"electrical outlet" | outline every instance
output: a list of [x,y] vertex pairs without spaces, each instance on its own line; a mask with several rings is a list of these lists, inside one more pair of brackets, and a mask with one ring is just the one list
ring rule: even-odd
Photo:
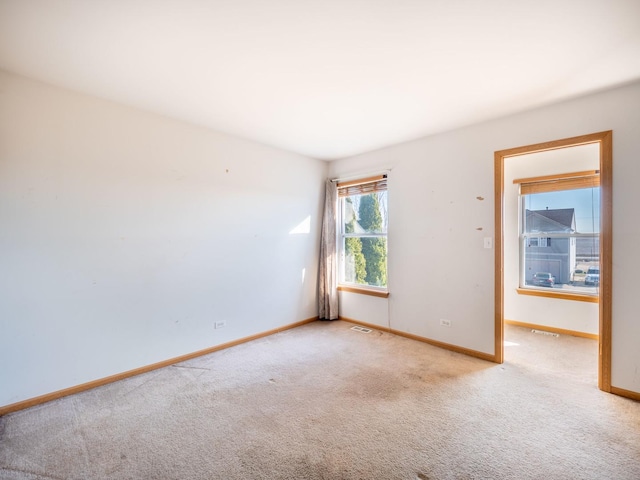
[[440,325],[442,326],[451,327],[451,321],[446,319],[440,319]]
[[214,324],[214,329],[218,329],[222,328],[226,326],[226,321],[216,321]]

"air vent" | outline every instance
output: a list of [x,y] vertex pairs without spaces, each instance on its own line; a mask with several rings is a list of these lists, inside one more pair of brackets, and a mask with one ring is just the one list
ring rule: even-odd
[[371,329],[356,325],[356,326],[351,327],[351,331],[352,330],[358,331],[364,333],[369,333],[372,331]]
[[545,335],[548,336],[559,337],[559,334],[541,330],[532,329],[531,332],[537,334]]

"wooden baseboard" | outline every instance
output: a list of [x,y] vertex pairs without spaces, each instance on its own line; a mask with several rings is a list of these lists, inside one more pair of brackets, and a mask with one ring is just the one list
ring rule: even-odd
[[358,324],[370,328],[383,331],[414,340],[429,344],[437,347],[478,358],[495,363],[499,363],[496,360],[494,355],[462,347],[434,340],[424,337],[398,330],[385,326],[381,326],[364,322],[346,317],[340,316],[339,319],[350,323]]
[[297,327],[318,320],[317,316],[253,335],[212,347],[176,357],[142,367],[92,381],[21,401],[8,405],[0,407],[0,416],[10,413],[28,408],[67,396],[82,392],[97,387],[162,368],[189,360],[221,350]]
[[611,385],[609,392],[613,394],[631,399],[636,401],[640,401],[640,392],[636,392],[616,387],[612,386]]
[[543,330],[554,333],[580,337],[598,340],[599,336],[595,334],[558,328],[549,326],[532,324],[528,323],[505,319],[503,323],[527,328]]

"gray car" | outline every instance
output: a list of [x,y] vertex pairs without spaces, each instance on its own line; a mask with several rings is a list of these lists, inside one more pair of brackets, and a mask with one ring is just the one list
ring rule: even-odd
[[555,277],[551,273],[547,272],[536,272],[533,277],[533,285],[542,286],[553,287],[555,281]]

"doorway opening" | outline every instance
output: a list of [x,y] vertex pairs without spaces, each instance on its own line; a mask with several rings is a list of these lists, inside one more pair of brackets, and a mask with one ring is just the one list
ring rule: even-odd
[[[598,387],[604,391],[611,392],[611,327],[612,203],[612,131],[598,133],[499,151],[495,152],[495,220],[496,224],[495,295],[495,360],[500,363],[504,362],[505,319],[505,300],[510,308],[518,295],[538,297],[539,301],[555,301],[557,305],[582,304],[578,307],[595,317],[591,326],[581,325],[582,330],[591,328],[594,337],[598,337]],[[570,189],[587,188],[597,178],[597,197],[592,196],[597,204],[599,215],[590,217],[594,228],[581,227],[582,232],[576,227],[575,212],[567,208],[536,209],[526,207],[521,192],[536,194],[562,189],[558,185],[571,185]],[[531,173],[546,162],[547,171],[526,175],[516,181],[513,177],[516,166],[528,165]],[[590,283],[596,278],[592,274],[586,280],[578,277],[586,264],[591,265],[594,273],[598,267],[597,289],[586,288],[585,283]],[[595,151],[593,164],[581,169],[575,152]],[[591,245],[591,258],[576,257],[576,244]],[[514,190],[521,200],[514,205]],[[528,271],[546,267],[546,271]],[[563,220],[551,213],[566,216]],[[519,231],[519,240],[514,241],[514,237]],[[569,224],[569,213],[574,216]],[[535,227],[526,227],[527,221]],[[582,319],[580,314],[573,317]],[[587,314],[584,319],[588,323]]]

